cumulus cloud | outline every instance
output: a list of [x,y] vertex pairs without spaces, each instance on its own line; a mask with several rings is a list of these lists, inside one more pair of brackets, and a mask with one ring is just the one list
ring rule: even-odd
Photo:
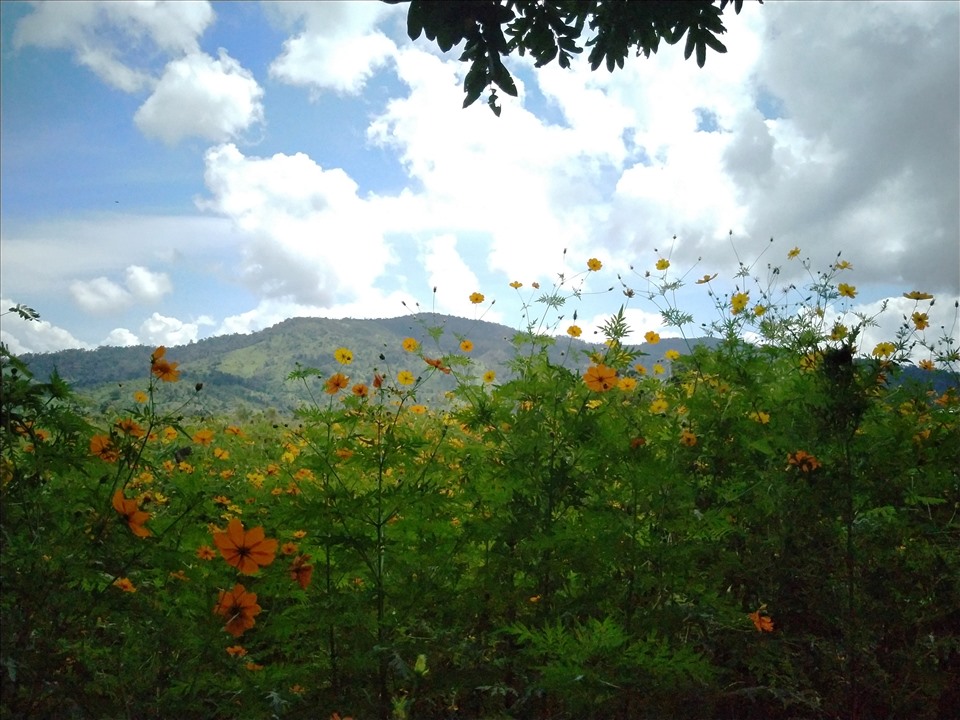
[[155,301],[172,291],[172,284],[169,277],[166,273],[155,273],[142,266],[133,265],[126,269],[126,286],[130,293],[139,300],[143,302]]
[[387,16],[396,16],[400,8],[380,3],[279,3],[274,9],[289,23],[304,23],[304,30],[284,42],[283,51],[270,66],[271,75],[285,83],[307,87],[317,90],[330,90],[347,94],[355,94],[361,91],[373,72],[388,61],[396,49],[395,44],[375,27]]
[[218,59],[200,51],[199,39],[215,18],[209,2],[76,2],[38,3],[18,24],[14,34],[14,47],[33,46],[71,50],[78,63],[87,67],[107,84],[129,93],[151,90],[151,94],[135,114],[134,121],[144,134],[172,145],[187,137],[198,137],[215,142],[231,139],[263,119],[262,89],[248,70],[221,49]]
[[[25,321],[13,315],[5,315],[0,321],[0,341],[15,355],[34,353],[54,352],[68,348],[93,349],[91,345],[76,338],[67,330],[57,326],[46,320]],[[0,303],[3,312],[17,304],[13,299],[1,298]]]
[[88,281],[75,281],[70,284],[70,292],[77,304],[83,309],[91,313],[116,312],[126,309],[131,300],[131,294],[121,286],[105,277],[101,276]]
[[143,344],[135,334],[125,328],[116,328],[109,333],[100,344],[102,346],[125,347],[130,347]]
[[118,312],[127,309],[135,301],[147,303],[155,301],[172,291],[172,284],[167,274],[153,272],[143,266],[131,265],[125,270],[125,288],[103,275],[87,281],[76,280],[70,283],[69,287],[72,297],[81,308],[91,313]]
[[154,346],[165,345],[184,345],[199,339],[199,323],[187,323],[173,317],[164,316],[155,311],[148,319],[144,321],[139,330],[139,334],[142,344]]
[[153,93],[135,114],[134,121],[146,136],[158,138],[170,146],[187,137],[194,136],[217,142],[232,138],[263,118],[262,89],[250,73],[221,49],[217,60],[203,53],[193,53],[168,64]]
[[249,289],[261,297],[287,300],[306,305],[327,306],[348,301],[360,294],[368,292],[391,258],[376,219],[358,196],[356,183],[341,169],[324,169],[305,154],[277,154],[268,158],[246,157],[232,143],[210,149],[207,153],[205,178],[212,197],[197,201],[201,208],[222,214],[234,221],[245,242],[241,264],[242,280]]
[[209,2],[185,2],[149,3],[76,0],[72,2],[36,3],[32,12],[19,22],[14,34],[14,48],[34,46],[72,51],[78,63],[87,67],[105,82],[126,92],[133,92],[147,88],[152,82],[149,68],[137,67],[156,51],[166,54],[190,53],[197,50],[198,39],[215,18]]

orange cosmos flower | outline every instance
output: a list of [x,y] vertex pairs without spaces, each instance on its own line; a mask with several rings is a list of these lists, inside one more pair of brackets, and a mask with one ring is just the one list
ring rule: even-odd
[[164,382],[175,382],[179,380],[179,372],[178,367],[179,363],[166,361],[164,357],[166,351],[165,347],[161,346],[154,351],[151,357],[151,372]]
[[248,629],[252,628],[255,623],[254,617],[261,612],[261,607],[256,603],[257,595],[246,591],[245,586],[237,583],[231,591],[220,591],[218,600],[213,613],[227,617],[226,630],[235,637],[239,637]]
[[325,393],[333,395],[346,388],[349,382],[349,378],[339,372],[334,374],[326,380],[325,387]]
[[769,616],[760,614],[765,610],[766,605],[763,605],[756,611],[747,615],[752,621],[759,632],[772,632],[774,628],[772,620]]
[[311,581],[313,569],[313,566],[309,564],[310,555],[306,554],[296,556],[290,567],[290,575],[292,579],[297,581],[302,589],[306,590]]
[[214,533],[214,541],[226,561],[244,574],[253,574],[257,572],[260,566],[266,566],[273,562],[278,544],[278,540],[265,538],[265,532],[262,526],[245,531],[241,521],[234,517],[230,521],[226,532]]
[[110,437],[106,435],[94,435],[90,441],[90,450],[92,454],[107,462],[116,462],[119,458],[119,452],[112,442]]
[[136,438],[141,438],[146,435],[146,431],[137,423],[131,418],[121,420],[116,423],[116,427],[125,434],[130,435]]
[[598,392],[605,392],[617,386],[616,373],[615,369],[600,364],[590,366],[587,371],[583,376],[585,382],[589,389]]
[[198,548],[195,553],[198,558],[204,560],[211,560],[215,558],[216,554],[214,550],[207,545],[203,545]]
[[124,518],[133,534],[139,537],[147,537],[151,535],[150,530],[142,526],[150,517],[149,513],[139,510],[136,500],[127,499],[124,495],[122,490],[118,489],[115,493],[112,500],[112,504],[115,510]]
[[[443,365],[442,360],[438,359],[432,359],[428,357],[423,357],[424,361],[429,365],[439,370],[445,374],[451,374],[451,368]],[[472,350],[472,343],[471,348]]]
[[133,584],[127,577],[121,577],[116,579],[112,584],[117,587],[122,591],[131,593],[136,592],[136,588]]
[[369,394],[369,390],[367,386],[362,383],[358,383],[353,386],[351,390],[354,396],[362,398],[366,398]]
[[821,467],[821,464],[815,456],[803,450],[799,450],[795,452],[788,454],[788,465],[798,468],[801,472],[808,473]]

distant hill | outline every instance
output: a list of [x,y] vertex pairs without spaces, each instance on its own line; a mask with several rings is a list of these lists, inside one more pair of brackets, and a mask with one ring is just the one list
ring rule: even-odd
[[[306,400],[303,385],[286,379],[299,366],[318,369],[323,377],[342,369],[333,359],[334,349],[347,346],[354,354],[354,362],[344,370],[354,381],[370,382],[375,370],[392,376],[404,368],[416,373],[429,369],[421,361],[400,349],[403,339],[410,336],[420,341],[428,357],[459,353],[459,338],[468,338],[475,346],[470,354],[478,374],[493,368],[501,379],[508,375],[507,362],[515,356],[512,339],[518,331],[505,326],[484,321],[426,313],[386,319],[349,319],[293,318],[256,333],[219,336],[168,349],[167,358],[180,363],[181,382],[163,387],[165,393],[185,398],[194,393],[195,383],[204,383],[199,397],[201,408],[209,414],[274,412],[286,415]],[[28,354],[21,357],[38,379],[45,380],[55,370],[98,411],[129,403],[133,391],[147,387],[151,346],[103,347],[93,350],[66,350],[54,353]],[[595,345],[561,336],[550,352],[554,360],[579,368],[588,365],[584,352]],[[692,345],[711,340],[664,339],[655,346],[645,344],[638,347],[651,356],[651,362],[660,360],[669,348],[687,354]],[[451,377],[435,377],[418,394],[422,400],[436,399],[453,386]]]
[[[180,363],[181,382],[162,386],[165,398],[184,400],[196,393],[199,404],[191,409],[209,415],[234,415],[242,417],[260,413],[287,417],[310,397],[301,383],[286,379],[297,367],[316,368],[323,379],[341,369],[355,382],[371,382],[375,370],[391,377],[404,368],[416,374],[429,370],[420,359],[403,351],[400,344],[407,336],[419,340],[428,358],[460,353],[459,340],[466,337],[475,345],[470,355],[478,375],[492,368],[501,380],[509,378],[508,361],[515,357],[514,328],[484,321],[427,313],[384,319],[349,319],[293,318],[256,333],[219,336],[168,349],[167,358]],[[22,355],[37,379],[46,380],[55,369],[97,413],[130,404],[133,391],[147,388],[152,347],[136,346]],[[553,361],[581,370],[589,364],[587,353],[598,346],[561,335],[549,352]],[[694,345],[719,343],[715,338],[680,339],[664,337],[658,344],[633,346],[648,355],[645,365],[660,361],[669,349],[688,355]],[[908,365],[895,381],[899,384],[932,382],[938,393],[957,383],[956,378],[945,372],[930,373]],[[437,374],[417,392],[420,402],[439,403],[444,393],[454,387],[454,378]],[[344,369],[334,361],[332,352],[341,346],[352,350],[354,362]],[[322,384],[313,383],[313,392],[322,397]],[[204,385],[199,395],[194,389],[197,382]]]

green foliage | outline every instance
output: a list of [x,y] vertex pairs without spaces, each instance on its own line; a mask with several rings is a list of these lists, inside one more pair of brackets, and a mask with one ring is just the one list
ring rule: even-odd
[[[726,46],[718,39],[726,30],[721,15],[731,0],[690,0],[659,2],[633,2],[552,0],[548,2],[503,2],[499,0],[448,0],[442,3],[423,0],[384,0],[389,3],[408,2],[407,27],[409,37],[414,40],[423,35],[445,52],[464,42],[459,60],[470,64],[464,80],[464,107],[471,106],[488,87],[492,90],[487,104],[498,117],[501,111],[497,101],[497,88],[511,96],[517,96],[516,84],[501,58],[515,52],[522,57],[529,53],[539,68],[556,60],[561,67],[569,68],[572,57],[590,48],[588,59],[594,71],[604,64],[609,72],[623,67],[628,54],[649,56],[657,52],[661,39],[672,46],[686,37],[684,56],[688,60],[693,53],[700,68],[705,65],[707,47],[718,53],[726,53]],[[734,11],[740,13],[743,0],[734,0]],[[585,34],[588,39],[579,44]]]
[[[420,314],[402,321],[396,341],[293,361],[285,373],[302,402],[293,418],[210,416],[188,370],[160,349],[141,353],[141,375],[106,412],[89,412],[57,374],[39,382],[24,362],[3,350],[0,465],[2,524],[0,661],[3,717],[717,718],[942,717],[955,706],[960,677],[960,526],[960,399],[952,343],[927,340],[920,311],[894,341],[863,352],[856,345],[864,319],[845,313],[836,278],[841,263],[816,277],[798,307],[770,281],[753,287],[746,267],[732,292],[717,295],[716,343],[663,352],[663,373],[632,346],[623,306],[604,323],[605,345],[589,347],[554,333],[582,286],[561,277],[556,288],[529,298],[508,373],[498,378],[479,357],[485,328]],[[218,547],[230,522],[278,543],[245,575]],[[924,346],[950,380],[948,388],[896,377],[909,349]],[[649,293],[666,313],[678,282],[663,259]],[[216,612],[238,584],[250,605]],[[837,325],[820,327],[824,308],[838,312]],[[745,342],[746,332],[761,332],[763,345]]]

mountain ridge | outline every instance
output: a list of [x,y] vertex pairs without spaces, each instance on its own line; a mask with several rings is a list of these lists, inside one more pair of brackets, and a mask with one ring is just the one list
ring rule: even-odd
[[[505,377],[508,361],[515,356],[514,337],[523,332],[498,323],[435,313],[418,313],[399,317],[370,319],[290,318],[255,333],[222,335],[167,348],[167,359],[179,363],[181,378],[177,391],[163,389],[169,395],[187,397],[198,383],[204,383],[200,397],[209,412],[216,413],[244,408],[249,411],[271,408],[288,414],[304,400],[304,388],[286,379],[297,368],[315,368],[322,377],[340,370],[362,382],[370,382],[375,371],[391,375],[404,368],[417,374],[424,369],[422,360],[402,350],[401,343],[408,336],[419,341],[427,357],[460,354],[472,358],[476,375],[491,369]],[[24,355],[20,357],[38,380],[46,380],[54,370],[92,405],[106,412],[111,406],[129,404],[130,393],[145,388],[149,379],[149,360],[154,347],[140,345]],[[586,352],[598,344],[559,334],[549,352],[554,361],[571,363],[578,368],[587,364]],[[694,345],[714,340],[665,338],[658,344],[637,346],[657,361],[671,348],[687,354]],[[449,378],[440,378],[421,389],[424,397],[441,395],[452,386]],[[355,359],[346,369],[336,363],[332,353],[341,346],[351,349]],[[463,354],[458,345],[463,338],[473,342],[473,352]]]

